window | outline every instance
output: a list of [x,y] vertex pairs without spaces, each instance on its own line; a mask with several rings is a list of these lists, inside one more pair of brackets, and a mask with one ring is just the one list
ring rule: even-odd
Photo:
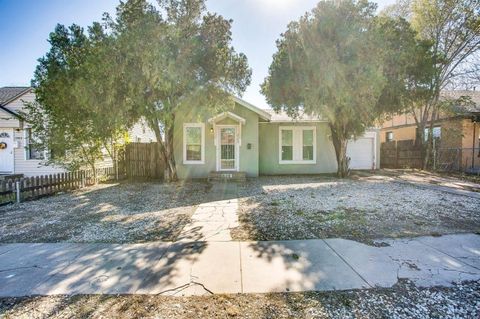
[[281,138],[282,142],[281,151],[281,160],[284,161],[293,160],[293,130],[281,130]]
[[394,137],[393,132],[389,131],[391,132],[386,132],[386,141],[388,142],[393,141]]
[[184,152],[183,160],[184,164],[204,164],[204,146],[205,142],[204,125],[203,123],[193,123],[191,124],[184,124],[183,136],[184,136]]
[[[441,127],[439,126],[435,126],[437,127],[433,127],[432,133],[433,135],[433,139],[436,140],[440,140],[441,136]],[[428,140],[429,128],[425,128],[424,131],[424,138],[426,142]]]
[[314,157],[314,151],[313,153],[314,148],[313,139],[313,130],[302,130],[303,134],[303,139],[302,137],[303,143],[303,158],[301,159],[308,161],[313,161]]
[[312,164],[316,162],[316,154],[315,127],[302,127],[280,127],[280,139],[280,145],[279,164]]
[[27,160],[41,160],[45,159],[45,152],[37,147],[34,146],[35,142],[34,138],[32,134],[32,130],[29,128],[25,130],[25,146],[26,156],[25,156]]

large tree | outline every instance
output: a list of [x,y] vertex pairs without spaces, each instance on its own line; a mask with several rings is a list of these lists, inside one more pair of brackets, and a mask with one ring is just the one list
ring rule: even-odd
[[115,117],[116,113],[110,111],[115,107],[115,101],[111,101],[111,91],[107,84],[110,65],[105,63],[108,38],[100,24],[95,23],[89,28],[87,33],[79,26],[74,24],[68,28],[58,24],[49,37],[51,47],[48,53],[40,59],[32,81],[36,96],[35,103],[28,104],[24,115],[31,126],[35,137],[35,141],[30,141],[38,147],[49,151],[48,162],[74,169],[87,166],[95,170],[95,163],[104,157],[103,151],[108,151],[112,157],[112,147],[128,126],[126,122]]
[[388,10],[386,14],[400,15],[410,20],[413,28],[417,33],[418,38],[431,43],[431,72],[424,73],[428,78],[426,90],[419,100],[413,96],[409,109],[417,124],[417,141],[424,147],[424,169],[429,166],[433,142],[433,126],[440,113],[447,110],[452,103],[464,103],[463,99],[452,101],[444,98],[440,95],[443,90],[452,89],[460,87],[467,88],[471,87],[478,83],[480,44],[480,0],[401,0],[397,5]]
[[404,77],[403,72],[398,68],[405,56],[403,52],[404,39],[396,39],[400,35],[410,40],[413,36],[409,33],[408,26],[400,21],[393,23],[383,22],[381,28],[375,15],[376,5],[365,1],[322,1],[309,13],[296,22],[290,23],[287,30],[277,42],[277,51],[273,57],[268,76],[262,85],[262,92],[274,110],[285,110],[290,116],[295,116],[302,112],[325,118],[329,124],[338,166],[338,175],[344,178],[348,173],[348,159],[346,155],[347,142],[353,137],[358,137],[382,115],[399,107],[398,92],[402,90]]
[[231,94],[241,95],[249,84],[251,75],[246,56],[235,51],[231,44],[231,21],[219,15],[207,12],[204,0],[158,0],[157,8],[144,0],[128,0],[119,4],[115,20],[105,13],[103,26],[95,22],[86,35],[78,25],[68,29],[60,25],[50,36],[51,48],[45,57],[41,59],[33,81],[40,107],[33,109],[30,117],[37,123],[40,132],[56,132],[42,138],[50,144],[68,152],[62,152],[67,158],[56,157],[58,161],[69,162],[79,158],[76,154],[84,154],[90,163],[101,155],[101,150],[115,144],[115,138],[121,137],[126,128],[142,118],[156,134],[159,147],[158,151],[165,164],[165,179],[172,181],[177,179],[173,136],[175,119],[179,111],[186,108],[195,109],[197,113],[226,109],[233,105]]
[[158,9],[143,0],[130,0],[117,7],[117,16],[115,21],[107,16],[106,21],[115,39],[115,49],[111,54],[116,67],[117,82],[127,98],[122,105],[123,111],[135,117],[144,117],[151,129],[155,132],[159,145],[159,151],[166,165],[165,178],[172,181],[177,179],[173,136],[175,119],[178,112],[186,107],[205,112],[228,107],[234,105],[229,95],[236,94],[241,95],[250,83],[251,71],[248,67],[246,55],[237,53],[231,45],[231,21],[213,13],[206,12],[204,0],[160,0]]

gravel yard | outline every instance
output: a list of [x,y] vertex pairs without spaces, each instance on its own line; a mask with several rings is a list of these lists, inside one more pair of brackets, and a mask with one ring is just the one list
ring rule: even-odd
[[336,292],[324,292],[257,294],[221,295],[198,297],[167,297],[155,295],[89,295],[13,298],[0,298],[0,318],[44,318],[269,318],[273,319],[292,318],[480,318],[480,282],[468,282],[450,287],[419,288],[408,282],[401,282],[394,287],[387,289],[376,289]]
[[241,226],[232,230],[232,237],[237,240],[282,240],[339,237],[370,243],[375,239],[418,236],[480,231],[480,199],[453,194],[433,189],[395,182],[377,177],[361,178],[340,180],[335,178],[321,177],[264,177],[250,181],[240,189],[240,201],[239,218]]
[[[368,175],[342,180],[333,177],[317,176],[281,176],[252,179],[238,186],[240,226],[231,230],[233,240],[284,240],[341,237],[371,243],[376,239],[469,232],[480,232],[480,199],[412,185],[395,182],[391,176],[377,175]],[[131,243],[155,241],[175,241],[199,204],[221,198],[222,191],[212,191],[212,185],[206,182],[196,181],[177,184],[143,183],[102,184],[85,189],[13,205],[0,206],[0,243],[27,242],[82,242]]]
[[77,242],[86,243],[95,242],[118,243],[134,243],[160,240],[165,241],[174,240],[189,221],[197,205],[203,201],[210,187],[207,183],[197,182],[167,185],[159,183],[136,183],[102,184],[69,193],[61,194],[19,204],[0,206],[0,243],[27,242]]

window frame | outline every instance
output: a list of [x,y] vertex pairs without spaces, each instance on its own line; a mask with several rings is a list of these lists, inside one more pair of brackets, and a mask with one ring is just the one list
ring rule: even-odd
[[[316,126],[279,126],[278,141],[278,156],[279,164],[283,165],[286,164],[317,164],[317,155]],[[292,160],[282,160],[282,131],[291,129],[292,133]],[[304,145],[303,140],[303,131],[310,130],[313,132],[313,160],[303,160],[303,149]]]
[[[437,125],[433,127],[432,132],[432,136],[434,140],[441,140],[442,136],[442,127],[441,125]],[[424,141],[427,141],[428,139],[428,137],[429,127],[425,127],[427,128],[424,128]],[[434,130],[438,130],[438,136],[435,136]]]
[[[183,164],[188,165],[200,165],[205,164],[205,124],[203,123],[184,123],[183,126]],[[199,160],[187,160],[187,136],[186,132],[188,128],[200,128],[201,132],[201,159]]]
[[[385,137],[386,142],[389,142],[394,140],[394,132],[392,131],[387,131]],[[391,139],[389,139],[389,134],[391,134]]]
[[43,158],[31,158],[31,149],[30,145],[31,145],[30,141],[32,137],[32,129],[31,127],[27,127],[23,129],[24,141],[24,148],[25,152],[24,153],[24,157],[26,161],[44,161],[49,159],[49,152],[45,150],[43,152],[39,152],[43,154]]

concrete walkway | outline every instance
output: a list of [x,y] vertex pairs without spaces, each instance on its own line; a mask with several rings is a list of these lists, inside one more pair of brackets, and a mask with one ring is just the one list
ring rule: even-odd
[[0,296],[8,296],[66,294],[134,294],[199,295],[214,293],[256,293],[315,290],[334,290],[368,288],[377,286],[390,287],[402,278],[407,278],[421,286],[446,285],[465,280],[480,280],[480,236],[473,234],[462,234],[437,237],[425,237],[397,240],[383,240],[389,246],[381,247],[368,246],[357,242],[341,239],[265,242],[238,242],[230,241],[159,243],[125,245],[107,244],[10,244],[0,245]]
[[177,239],[181,242],[204,241],[231,241],[230,229],[234,228],[239,226],[238,217],[238,188],[236,183],[214,183],[208,197],[207,202],[199,205],[192,216],[192,222],[185,226]]
[[192,221],[190,224],[186,225],[179,236],[179,241],[183,242],[200,241],[231,241],[230,229],[239,226],[238,219],[238,199],[231,199],[227,200],[215,201],[200,204],[191,217]]

